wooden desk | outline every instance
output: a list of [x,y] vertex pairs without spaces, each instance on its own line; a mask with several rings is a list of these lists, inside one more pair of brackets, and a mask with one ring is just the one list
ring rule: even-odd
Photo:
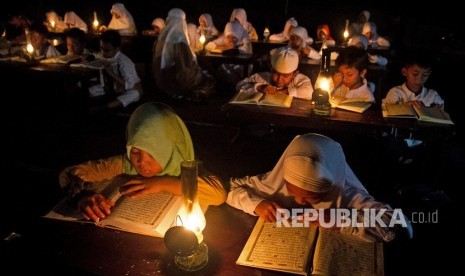
[[452,128],[448,125],[425,123],[420,123],[414,119],[387,119],[383,118],[379,106],[372,106],[362,114],[333,108],[329,117],[323,117],[312,114],[313,106],[312,101],[298,98],[294,98],[290,108],[241,104],[233,104],[227,103],[221,107],[228,117],[236,124],[259,123],[271,123],[283,126],[290,127],[318,130],[332,129],[343,131],[345,130],[353,132],[359,131],[364,132],[368,130],[375,130],[391,131],[392,128],[401,129],[406,131],[419,133],[426,132],[427,135],[434,134],[443,136],[444,131],[450,132]]
[[211,207],[206,214],[206,227],[203,233],[209,252],[209,261],[207,266],[197,273],[188,273],[177,270],[173,263],[172,256],[165,246],[163,239],[100,228],[92,225],[42,219],[40,227],[36,237],[44,246],[37,250],[46,250],[40,256],[55,265],[67,266],[98,275],[259,275],[286,275],[281,273],[235,265],[235,263],[253,228],[257,218],[224,204],[217,207]]

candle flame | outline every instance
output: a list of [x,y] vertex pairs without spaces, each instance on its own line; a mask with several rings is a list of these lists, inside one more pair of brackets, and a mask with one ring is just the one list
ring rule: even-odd
[[205,43],[206,39],[204,34],[202,34],[199,39],[200,43],[203,45]]
[[30,54],[32,54],[34,51],[34,46],[33,48],[32,44],[28,43],[26,47],[27,52]]
[[56,24],[54,20],[51,20],[50,23],[51,27],[54,28],[55,28],[55,24]]

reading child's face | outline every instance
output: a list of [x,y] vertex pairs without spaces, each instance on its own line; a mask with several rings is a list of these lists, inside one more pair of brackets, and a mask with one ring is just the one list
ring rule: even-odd
[[297,203],[301,205],[311,205],[320,203],[323,198],[326,194],[327,193],[318,193],[306,190],[305,190],[290,183],[286,181],[285,180],[287,190],[288,190],[289,194],[293,196],[296,202]]
[[272,80],[276,87],[287,87],[291,82],[294,77],[296,72],[295,71],[291,73],[286,74],[280,73],[272,69]]
[[131,147],[130,156],[129,158],[132,165],[136,170],[138,174],[144,177],[151,177],[155,176],[160,173],[163,169],[156,159],[153,158],[150,154],[145,151],[135,147]]
[[102,42],[101,40],[100,45],[101,53],[103,57],[109,59],[109,58],[113,58],[115,56],[119,49],[118,48],[113,46],[110,42]]
[[32,31],[31,34],[31,42],[32,46],[36,49],[39,49],[42,45],[46,43],[47,41],[46,37],[40,33],[35,31]]
[[410,66],[402,68],[402,73],[406,78],[406,83],[408,88],[413,92],[417,92],[421,91],[422,88],[430,76],[431,72],[431,68],[424,68],[415,64]]
[[66,40],[66,44],[68,52],[68,54],[72,55],[76,55],[78,56],[83,54],[84,50],[84,44],[79,41],[78,39],[70,37],[67,37]]
[[303,44],[303,40],[300,36],[293,34],[290,37],[288,45],[292,48],[295,49],[299,49],[301,48]]
[[363,85],[363,78],[366,72],[366,69],[360,71],[356,68],[354,67],[350,67],[347,65],[342,65],[338,67],[338,71],[343,75],[343,79],[342,81],[343,85],[349,88],[350,90],[355,89]]

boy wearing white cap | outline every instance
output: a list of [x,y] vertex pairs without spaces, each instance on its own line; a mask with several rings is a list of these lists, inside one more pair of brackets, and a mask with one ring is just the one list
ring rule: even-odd
[[[363,221],[364,209],[377,212],[385,210],[379,217],[386,225],[379,223],[365,227],[361,224],[344,225],[338,229],[342,232],[350,233],[366,240],[380,239],[384,241],[390,241],[395,238],[398,225],[390,225],[393,214],[393,210],[389,205],[375,200],[368,192],[347,163],[341,145],[328,137],[317,134],[310,133],[296,136],[286,149],[273,169],[267,173],[239,178],[230,178],[231,188],[226,201],[229,205],[255,216],[259,216],[270,222],[277,220],[277,209],[282,208],[288,209],[308,206],[320,213],[330,213],[331,209],[342,208],[356,210],[356,217],[350,217],[359,222]],[[410,238],[414,234],[409,221],[400,213],[397,219],[407,231]]]
[[284,93],[294,97],[310,99],[313,92],[313,87],[311,81],[308,76],[307,76],[298,72],[299,57],[297,52],[287,47],[283,47],[272,50],[271,55],[271,61],[272,67],[271,72],[264,72],[256,73],[249,77],[237,83],[236,90],[245,90],[257,92],[262,92],[267,94]]

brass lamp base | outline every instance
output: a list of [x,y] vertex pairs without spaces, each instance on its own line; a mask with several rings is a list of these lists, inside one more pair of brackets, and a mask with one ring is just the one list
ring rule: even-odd
[[179,269],[186,271],[197,271],[203,268],[207,265],[208,261],[208,249],[207,245],[203,242],[198,245],[197,249],[193,252],[193,254],[187,256],[179,255],[175,255],[174,260],[174,262]]

